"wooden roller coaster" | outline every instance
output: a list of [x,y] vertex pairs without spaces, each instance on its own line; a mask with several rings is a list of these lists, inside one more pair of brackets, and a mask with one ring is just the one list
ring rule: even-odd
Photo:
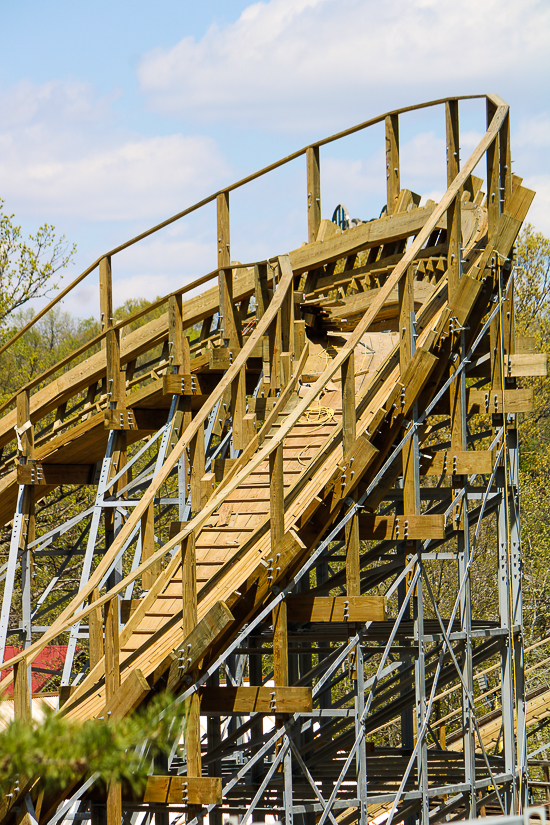
[[[534,194],[511,172],[509,108],[499,97],[488,94],[486,132],[465,164],[459,162],[459,97],[388,113],[304,149],[195,205],[96,261],[1,349],[2,353],[85,277],[99,268],[102,332],[28,385],[4,406],[0,420],[0,518],[11,532],[0,620],[0,648],[15,640],[20,650],[4,662],[3,688],[12,698],[15,715],[28,719],[37,701],[31,693],[33,668],[48,645],[63,645],[63,664],[50,677],[61,713],[73,719],[122,718],[164,690],[188,705],[186,725],[174,732],[170,758],[154,765],[141,796],[113,784],[105,793],[87,776],[58,793],[41,791],[40,777],[25,777],[0,804],[1,822],[19,824],[24,816],[43,825],[84,818],[95,823],[205,821],[220,825],[223,818],[312,823],[420,822],[424,825],[490,811],[512,814],[527,802],[527,725],[536,725],[550,713],[546,693],[524,694],[518,480],[517,416],[533,408],[532,389],[519,387],[523,376],[546,374],[546,359],[515,334],[513,246]],[[117,324],[113,319],[111,266],[116,253],[214,200],[217,204],[218,269]],[[250,265],[230,260],[229,192],[300,156],[306,156],[308,242],[290,253]],[[347,225],[321,219],[320,146],[378,123],[385,123],[388,201],[379,219]],[[409,111],[432,106],[445,110],[448,188],[438,204],[400,186],[399,122]],[[473,604],[471,574],[482,525],[494,524],[494,577],[484,585],[497,593],[498,616],[480,617]],[[47,587],[35,593],[33,572],[46,556],[58,566]],[[432,572],[441,565],[450,570],[444,602],[433,593]],[[59,597],[59,584],[76,563],[80,583]]]

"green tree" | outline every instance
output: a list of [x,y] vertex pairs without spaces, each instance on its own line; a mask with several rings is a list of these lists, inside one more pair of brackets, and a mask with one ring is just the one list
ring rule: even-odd
[[52,279],[58,271],[68,266],[76,251],[76,245],[69,246],[64,236],[57,238],[52,225],[44,224],[25,241],[20,227],[13,223],[14,215],[7,215],[4,211],[4,201],[0,199],[0,329],[4,326],[8,318],[31,299],[43,297],[51,290],[57,288],[57,283]]
[[[97,779],[104,784],[111,782],[123,782],[134,788],[142,786],[150,770],[151,758],[170,751],[172,741],[185,724],[186,707],[184,703],[174,704],[172,695],[166,693],[156,695],[147,706],[116,722],[92,719],[82,723],[71,720],[46,706],[43,722],[17,720],[9,723],[0,733],[0,794],[4,794],[23,777],[39,778],[39,790],[62,789],[78,778],[98,774]],[[144,757],[138,747],[145,741],[148,745]]]

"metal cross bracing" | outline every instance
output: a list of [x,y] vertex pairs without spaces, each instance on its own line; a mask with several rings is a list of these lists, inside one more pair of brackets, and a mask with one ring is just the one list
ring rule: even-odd
[[[21,651],[5,662],[4,688],[13,684],[15,714],[30,717],[32,676],[46,671],[63,713],[72,719],[120,718],[166,690],[188,707],[184,729],[174,729],[168,758],[153,766],[141,796],[112,785],[103,797],[93,776],[40,799],[39,825],[77,818],[118,825],[124,820],[221,824],[224,818],[310,823],[429,822],[522,812],[528,798],[527,732],[550,716],[547,692],[525,693],[523,660],[517,418],[532,407],[532,390],[520,387],[522,376],[543,374],[547,365],[515,333],[513,246],[533,196],[511,173],[508,106],[496,96],[487,96],[487,131],[466,164],[459,165],[458,97],[435,102],[445,109],[448,190],[439,203],[420,206],[420,196],[400,186],[399,119],[408,111],[391,112],[357,127],[386,123],[387,203],[380,219],[343,228],[320,217],[320,146],[353,130],[307,147],[254,177],[304,153],[307,164],[308,243],[289,254],[251,265],[231,262],[229,208],[231,187],[204,201],[217,200],[218,270],[168,296],[133,318],[166,304],[166,312],[123,336],[112,312],[112,258],[128,243],[102,257],[75,284],[99,265],[102,333],[21,391],[0,420],[2,519],[9,529],[0,628],[0,646],[18,640]],[[34,780],[1,803],[2,822],[14,821],[24,802],[33,818],[41,784]],[[49,669],[38,656],[61,644],[63,662]],[[185,301],[185,294],[212,280],[214,287]],[[147,764],[147,741],[135,743]],[[482,585],[475,573],[485,556]],[[485,181],[473,172],[484,161]],[[495,595],[484,610],[484,591]]]

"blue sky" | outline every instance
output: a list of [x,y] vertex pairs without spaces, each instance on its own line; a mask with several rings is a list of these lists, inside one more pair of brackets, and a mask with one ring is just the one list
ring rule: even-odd
[[[514,169],[538,193],[530,217],[536,228],[550,235],[550,174],[547,160],[550,138],[548,81],[550,76],[550,3],[533,0],[466,0],[270,0],[253,4],[236,0],[221,2],[83,2],[23,0],[17,4],[3,4],[0,34],[0,195],[27,232],[46,220],[78,245],[76,264],[67,277],[72,277],[105,251],[204,196],[307,143],[390,109],[451,94],[496,92],[511,104]],[[306,195],[304,162],[298,161],[232,197],[232,258],[244,261],[285,252],[299,245],[306,238]],[[164,293],[215,266],[215,212],[211,208],[114,258],[115,301]],[[385,201],[383,134],[379,127],[322,150],[322,212],[328,218],[340,200],[355,217],[368,218],[378,214]],[[439,109],[401,120],[403,184],[426,196],[438,197],[444,187],[444,113]],[[462,156],[465,160],[484,129],[484,109],[478,102],[461,105]],[[71,311],[85,316],[97,312],[97,282],[93,276],[65,305]]]

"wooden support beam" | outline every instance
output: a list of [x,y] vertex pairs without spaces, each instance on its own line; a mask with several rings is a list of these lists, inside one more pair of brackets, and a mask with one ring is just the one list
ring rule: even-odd
[[188,453],[189,457],[190,473],[188,477],[191,488],[191,512],[193,516],[202,509],[202,498],[201,481],[205,473],[205,451],[204,428],[202,424],[198,429],[196,434],[191,440]]
[[17,465],[17,482],[21,484],[39,486],[55,486],[61,484],[87,485],[95,483],[95,464],[70,465],[60,464],[45,464],[33,461],[24,465]]
[[115,694],[120,685],[120,655],[119,632],[119,603],[118,596],[115,596],[106,603],[105,614],[105,673],[106,701],[109,702]]
[[461,214],[461,189],[452,202],[447,211],[448,269],[449,296],[452,297],[458,286],[461,275],[462,245]]
[[384,596],[364,596],[330,597],[309,596],[305,593],[287,596],[288,614],[288,620],[292,622],[339,622],[346,621],[353,622],[384,621],[386,617],[386,605]]
[[[103,624],[101,607],[99,607],[90,613],[89,618],[89,650],[90,672],[103,657],[104,653],[103,642]],[[89,598],[90,605],[99,598],[99,588],[95,587]]]
[[[105,614],[105,686],[106,704],[112,702],[120,686],[120,656],[119,633],[119,596],[115,596],[106,603]],[[122,818],[122,797],[120,784],[112,782],[108,786],[107,801],[107,825],[120,825]]]
[[321,193],[320,170],[320,153],[319,146],[309,146],[306,153],[307,171],[308,227],[308,244],[317,240],[321,219]]
[[444,515],[423,515],[413,514],[378,516],[362,513],[359,518],[361,540],[388,540],[400,542],[410,540],[445,539],[445,520]]
[[386,141],[386,162],[387,184],[387,215],[394,215],[396,202],[400,191],[400,171],[399,148],[399,124],[398,115],[390,115],[385,117]]
[[255,713],[260,713],[269,715],[308,712],[312,711],[312,696],[311,689],[306,687],[293,687],[276,685],[275,687],[235,687],[231,686],[219,687],[200,687],[201,705],[201,714],[206,715],[246,714]]
[[111,698],[105,705],[97,717],[110,722],[115,722],[121,720],[134,711],[148,694],[151,689],[141,670],[136,668],[132,670]]
[[493,469],[496,455],[494,451],[485,451],[463,450],[451,448],[451,450],[437,451],[431,457],[423,450],[420,462],[420,475],[453,476],[480,474],[486,475],[491,473]]
[[272,553],[276,552],[279,543],[282,539],[284,534],[284,477],[283,454],[283,445],[279,444],[270,454],[269,459],[270,501],[270,515],[271,549]]
[[[182,629],[184,638],[188,637],[197,627],[197,590],[195,533],[191,532],[182,543],[181,547],[182,571]],[[192,777],[198,777],[202,776],[200,729],[200,708],[198,695],[195,691],[188,701],[188,713],[185,734],[187,769],[187,776]]]
[[[352,471],[355,475],[355,458],[353,454],[356,443],[355,372],[354,350],[342,364],[341,371],[342,415],[343,462],[349,465],[350,481]],[[346,569],[346,590],[348,597],[359,597],[361,592],[360,581],[360,548],[358,515],[356,512],[345,525]]]
[[[140,524],[142,548],[141,553],[141,561],[143,562],[149,559],[155,553],[154,530],[154,503],[151,502],[141,518]],[[161,565],[160,560],[143,573],[142,578],[142,585],[143,589],[149,591],[160,573]]]
[[512,389],[503,391],[492,389],[490,391],[480,390],[467,390],[468,413],[474,412],[486,414],[502,414],[504,411],[510,413],[531,412],[534,408],[534,392],[532,388],[526,388],[524,389]]
[[244,449],[247,445],[243,422],[246,412],[246,367],[243,366],[238,375],[233,381],[231,385],[231,404],[233,449],[238,450]]
[[222,803],[222,780],[218,777],[203,777],[169,776],[156,775],[147,777],[147,782],[143,796],[143,802],[148,804],[195,805],[208,805],[213,804],[217,805]]
[[30,722],[31,718],[31,707],[28,676],[28,663],[25,658],[14,666],[14,718],[23,721]]

